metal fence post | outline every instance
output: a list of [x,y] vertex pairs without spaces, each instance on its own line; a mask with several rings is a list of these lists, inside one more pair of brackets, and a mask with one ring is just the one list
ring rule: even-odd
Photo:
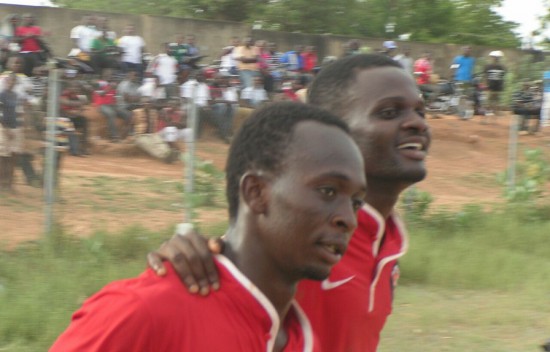
[[517,116],[512,113],[509,131],[508,159],[508,167],[507,188],[509,192],[513,191],[515,188],[516,164],[517,160],[517,147],[518,125]]
[[59,109],[59,69],[50,67],[48,83],[48,103],[47,116],[46,145],[44,179],[45,209],[45,234],[50,236],[54,224],[53,213],[53,207],[55,199],[54,190],[56,162],[57,162],[57,152],[55,148],[56,138],[56,119]]
[[198,120],[197,115],[197,108],[195,103],[197,87],[197,83],[193,82],[191,85],[191,99],[187,99],[187,126],[192,129],[190,135],[186,140],[186,148],[184,162],[185,173],[186,177],[185,188],[185,206],[184,223],[191,223],[192,219],[192,213],[193,203],[192,196],[194,188],[194,172],[195,150],[195,144],[197,137]]

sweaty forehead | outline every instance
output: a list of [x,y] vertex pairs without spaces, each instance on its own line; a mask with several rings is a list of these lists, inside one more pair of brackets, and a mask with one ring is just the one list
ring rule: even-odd
[[336,169],[344,167],[357,167],[361,168],[360,162],[361,158],[357,148],[349,135],[337,127],[312,121],[302,121],[295,128],[287,150],[286,164],[299,169],[310,168],[315,168],[320,172],[325,169],[332,168]]
[[396,67],[378,67],[376,68],[366,69],[361,71],[357,74],[355,83],[350,88],[350,93],[352,97],[350,104],[359,106],[363,108],[374,105],[384,99],[396,98],[414,101],[419,99],[418,89],[411,76],[407,74],[404,70]]

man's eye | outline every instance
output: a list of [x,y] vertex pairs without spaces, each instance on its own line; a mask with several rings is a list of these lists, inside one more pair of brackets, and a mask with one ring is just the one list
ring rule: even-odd
[[336,191],[334,188],[330,187],[323,187],[319,188],[319,190],[323,195],[328,197],[332,197],[336,195]]
[[352,201],[352,205],[354,210],[357,211],[362,208],[364,204],[364,200],[362,199],[355,199],[353,200]]
[[384,119],[391,119],[397,117],[399,113],[399,110],[395,108],[389,108],[381,110],[378,114],[381,117]]

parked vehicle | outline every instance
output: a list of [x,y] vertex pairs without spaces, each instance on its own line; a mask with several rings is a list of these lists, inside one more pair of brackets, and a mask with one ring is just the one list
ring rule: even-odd
[[426,104],[425,107],[426,112],[431,113],[438,113],[452,115],[456,115],[463,119],[470,119],[474,114],[474,106],[473,97],[465,91],[462,83],[445,80],[441,80],[435,84],[420,85],[419,88],[421,91]]

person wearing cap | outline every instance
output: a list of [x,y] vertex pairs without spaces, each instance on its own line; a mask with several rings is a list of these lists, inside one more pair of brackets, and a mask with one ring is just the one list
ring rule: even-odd
[[504,80],[506,72],[506,68],[500,61],[503,56],[502,51],[498,50],[489,53],[489,57],[491,58],[491,62],[484,67],[484,77],[488,91],[488,104],[489,110],[487,115],[498,113],[501,92],[504,90]]
[[388,56],[393,58],[395,55],[397,47],[398,48],[397,44],[393,41],[389,40],[390,41],[384,41],[383,45],[383,49],[382,53]]

